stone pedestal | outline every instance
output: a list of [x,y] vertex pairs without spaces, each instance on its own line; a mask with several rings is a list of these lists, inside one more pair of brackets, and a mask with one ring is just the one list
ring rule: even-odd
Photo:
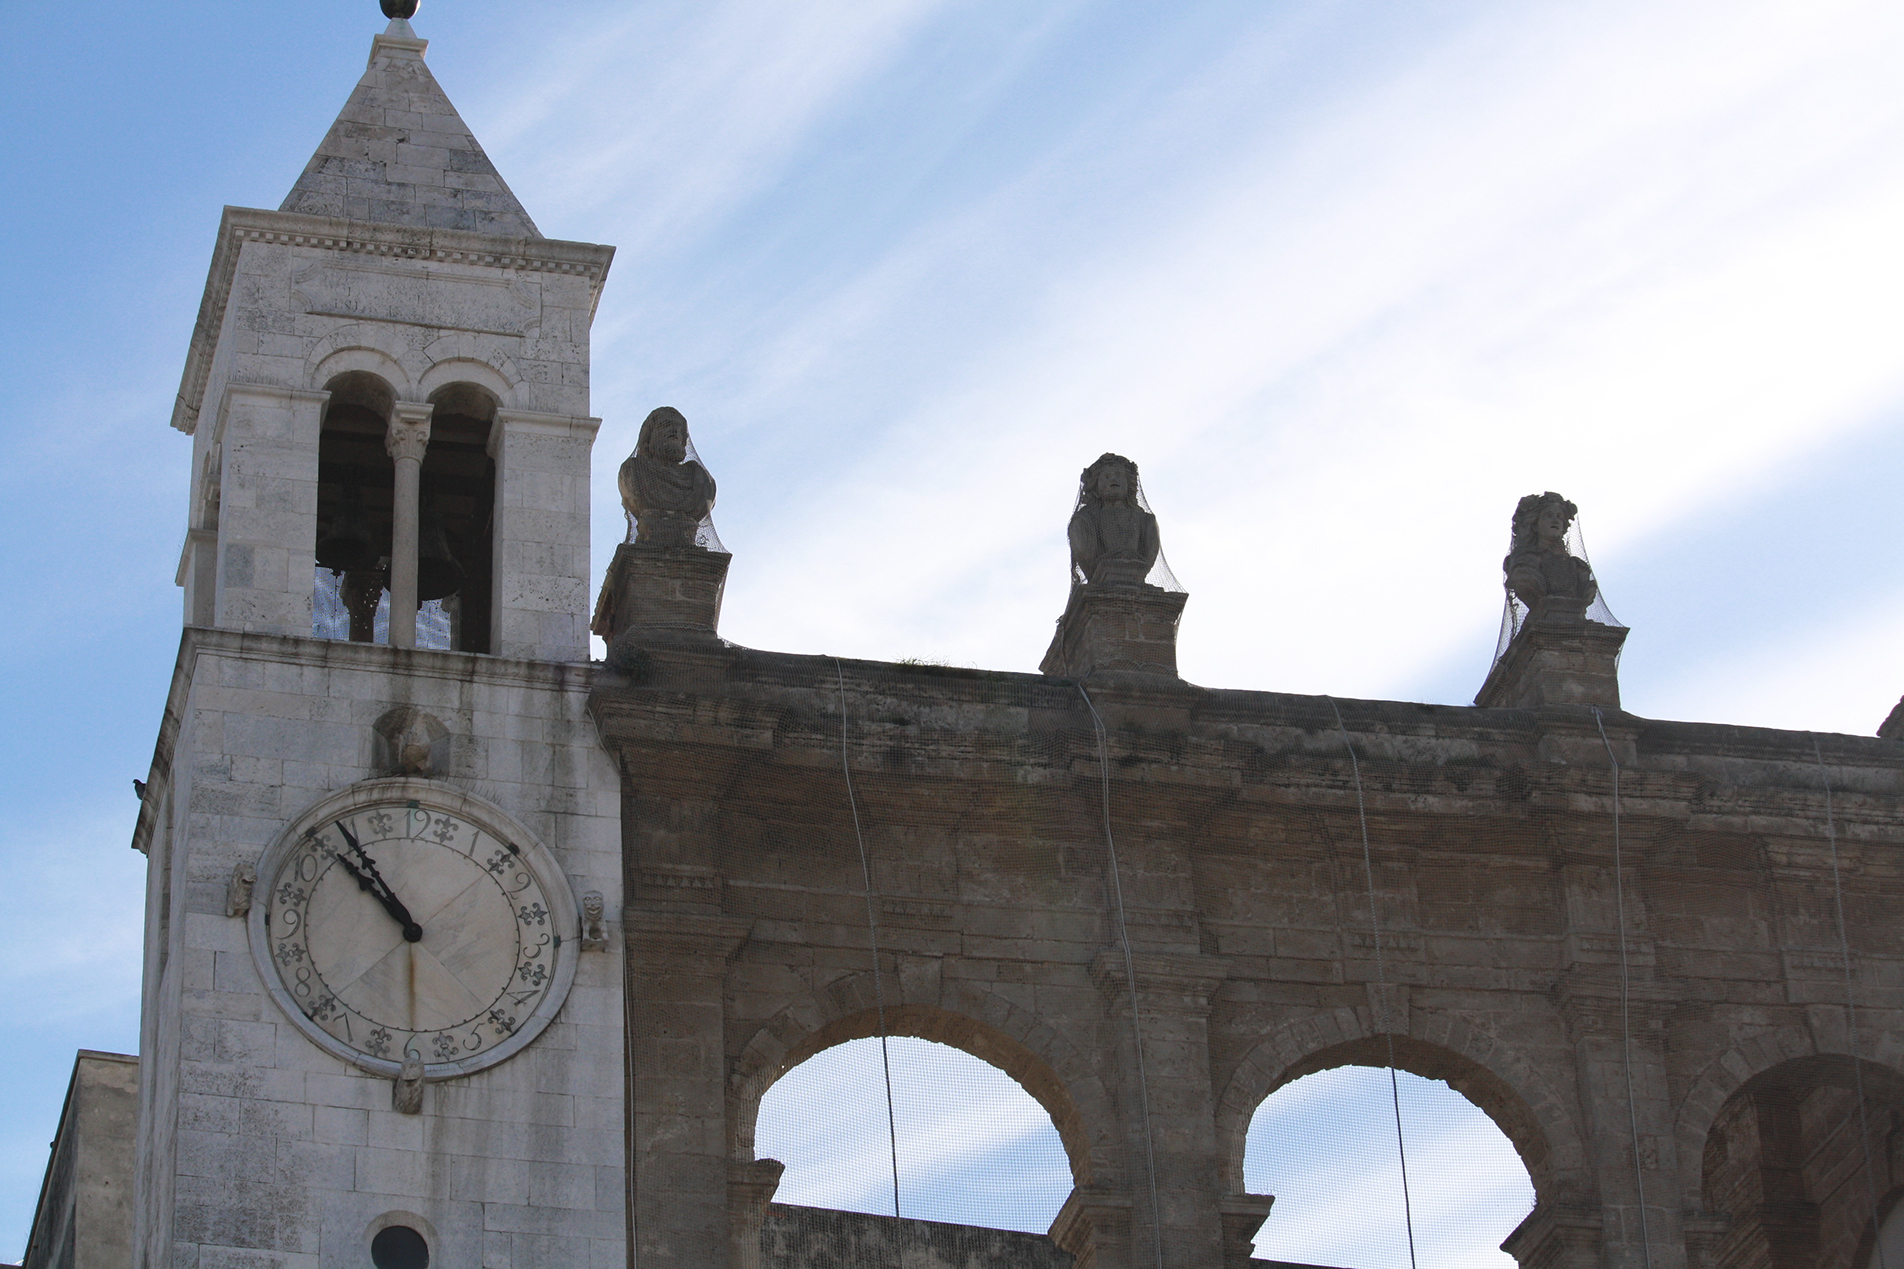
[[610,665],[624,664],[641,644],[718,643],[718,621],[730,555],[694,547],[655,547],[626,543],[618,547],[605,579],[591,628],[608,643],[607,660]]
[[1616,664],[1628,630],[1585,620],[1583,601],[1551,601],[1529,617],[1500,660],[1493,666],[1474,702],[1481,707],[1534,709],[1552,706],[1587,706],[1616,711],[1621,709]]
[[1177,679],[1176,646],[1178,623],[1188,595],[1146,585],[1118,586],[1076,585],[1039,669],[1044,674],[1081,679],[1113,673]]

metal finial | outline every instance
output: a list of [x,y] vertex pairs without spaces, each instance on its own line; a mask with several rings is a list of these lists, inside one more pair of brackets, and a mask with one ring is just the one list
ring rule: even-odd
[[414,16],[419,6],[419,0],[380,0],[380,6],[383,13],[387,18],[407,20]]

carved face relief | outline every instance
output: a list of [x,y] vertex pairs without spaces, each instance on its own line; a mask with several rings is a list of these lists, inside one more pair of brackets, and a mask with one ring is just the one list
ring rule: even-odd
[[1121,464],[1111,463],[1100,469],[1095,478],[1092,492],[1102,503],[1121,503],[1131,495],[1131,472]]
[[672,419],[664,419],[658,423],[651,435],[648,456],[654,459],[672,464],[682,462],[686,455],[686,429],[678,422]]
[[1562,548],[1569,523],[1564,507],[1556,503],[1550,503],[1541,510],[1535,522],[1535,531],[1539,546],[1546,550],[1557,550]]

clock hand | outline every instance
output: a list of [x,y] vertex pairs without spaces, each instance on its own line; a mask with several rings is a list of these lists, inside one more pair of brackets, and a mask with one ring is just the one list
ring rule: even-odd
[[340,855],[336,856],[358,880],[360,887],[371,893],[401,927],[406,941],[414,943],[421,940],[423,931],[380,874],[374,862],[353,834],[339,820],[334,824],[364,865],[364,871],[360,871]]

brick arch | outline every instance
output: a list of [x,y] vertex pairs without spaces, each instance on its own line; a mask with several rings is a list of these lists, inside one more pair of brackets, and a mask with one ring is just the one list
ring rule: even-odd
[[[1801,1069],[1808,1060],[1823,1060],[1814,1072],[1820,1082],[1851,1082],[1850,1074],[1834,1075],[1830,1060],[1851,1063],[1848,1043],[1819,1043],[1810,1026],[1789,1025],[1766,1029],[1746,1038],[1707,1064],[1682,1100],[1674,1122],[1683,1198],[1691,1209],[1701,1208],[1705,1185],[1704,1166],[1699,1164],[1713,1125],[1727,1104],[1749,1084],[1772,1076],[1782,1068]],[[1895,1032],[1874,1028],[1859,1032],[1866,1081],[1904,1094],[1904,1043]],[[1867,1095],[1874,1091],[1867,1082]]]
[[[909,990],[892,976],[884,980],[886,1033],[937,1041],[983,1060],[1009,1075],[1050,1114],[1071,1165],[1075,1186],[1116,1174],[1115,1121],[1110,1095],[1087,1054],[1042,1018],[998,995],[972,985]],[[862,972],[836,981],[814,995],[786,1006],[748,1040],[731,1064],[727,1116],[731,1157],[753,1159],[755,1126],[762,1097],[780,1077],[806,1059],[845,1042],[879,1034],[880,1012],[872,973]]]
[[[1542,1201],[1577,1201],[1580,1188],[1591,1184],[1584,1141],[1571,1106],[1528,1058],[1486,1030],[1455,1015],[1415,1007],[1410,1010],[1408,1034],[1393,1038],[1397,1068],[1427,1078],[1444,1080],[1483,1110],[1514,1146]],[[1248,1128],[1257,1108],[1273,1091],[1305,1075],[1343,1065],[1387,1065],[1389,1040],[1373,1026],[1366,1011],[1345,1007],[1311,1014],[1288,1022],[1264,1035],[1236,1067],[1218,1097],[1216,1110],[1219,1164],[1230,1192],[1244,1193],[1244,1157]]]
[[306,387],[319,388],[338,374],[353,370],[369,371],[384,379],[394,391],[398,400],[418,400],[417,384],[430,363],[405,344],[391,328],[372,323],[356,323],[338,329],[313,343],[306,357]]

